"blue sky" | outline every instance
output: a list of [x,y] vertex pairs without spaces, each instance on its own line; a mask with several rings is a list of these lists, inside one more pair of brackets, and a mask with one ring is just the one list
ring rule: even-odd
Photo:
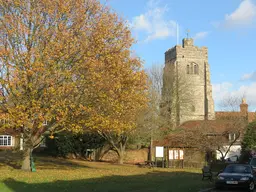
[[215,0],[213,1],[199,0],[107,0],[107,4],[111,6],[117,13],[131,24],[133,36],[137,39],[137,44],[132,47],[137,55],[143,59],[145,63],[145,68],[149,68],[153,64],[164,64],[164,52],[177,44],[176,22],[179,24],[179,45],[181,42],[182,38],[186,37],[186,29],[190,30],[189,36],[195,39],[194,42],[196,46],[207,46],[209,51],[209,60],[211,71],[211,80],[213,87],[213,94],[216,110],[221,110],[219,103],[226,97],[233,96],[240,97],[244,94],[251,111],[256,111],[256,49],[256,0]]

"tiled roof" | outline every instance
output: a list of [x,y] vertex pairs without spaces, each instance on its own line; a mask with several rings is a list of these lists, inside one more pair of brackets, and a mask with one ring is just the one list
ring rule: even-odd
[[256,120],[256,113],[254,112],[248,112],[248,122],[252,122],[252,121]]
[[234,127],[234,122],[231,120],[223,120],[219,119],[221,120],[202,120],[188,121],[182,124],[180,127],[184,129],[202,129],[207,130],[207,132],[211,133],[215,133],[220,134],[220,133],[232,131]]
[[20,132],[19,131],[15,129],[9,128],[10,129],[6,129],[0,130],[0,135],[13,135],[11,136],[19,135]]

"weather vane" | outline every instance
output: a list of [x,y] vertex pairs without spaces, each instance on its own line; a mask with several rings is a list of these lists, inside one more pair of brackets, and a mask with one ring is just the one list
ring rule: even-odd
[[190,31],[191,30],[187,29],[187,38],[189,38],[189,35]]

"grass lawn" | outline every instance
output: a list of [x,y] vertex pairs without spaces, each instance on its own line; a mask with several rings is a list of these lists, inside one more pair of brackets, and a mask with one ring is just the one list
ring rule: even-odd
[[210,187],[213,185],[208,181],[201,181],[201,174],[200,170],[194,169],[186,169],[142,168],[132,165],[117,165],[99,162],[91,162],[72,160],[57,159],[42,157],[36,159],[36,172],[24,172],[7,165],[6,163],[0,163],[0,192],[57,192],[55,191],[68,192],[117,192],[123,191],[132,192],[187,192],[189,191],[196,192],[204,188]]

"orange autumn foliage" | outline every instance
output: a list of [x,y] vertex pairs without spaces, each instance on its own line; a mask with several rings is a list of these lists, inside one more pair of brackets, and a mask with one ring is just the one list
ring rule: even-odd
[[134,118],[137,112],[146,103],[146,74],[141,70],[142,64],[138,57],[131,58],[131,47],[134,42],[127,23],[121,19],[109,8],[100,4],[99,0],[43,0],[39,1],[21,0],[0,0],[1,7],[0,12],[1,17],[0,22],[0,86],[1,90],[0,103],[1,113],[8,114],[10,123],[4,124],[2,128],[17,128],[24,134],[25,150],[24,162],[29,154],[41,141],[43,134],[50,132],[57,132],[65,130],[77,132],[87,128],[111,130],[119,133],[134,128]]

